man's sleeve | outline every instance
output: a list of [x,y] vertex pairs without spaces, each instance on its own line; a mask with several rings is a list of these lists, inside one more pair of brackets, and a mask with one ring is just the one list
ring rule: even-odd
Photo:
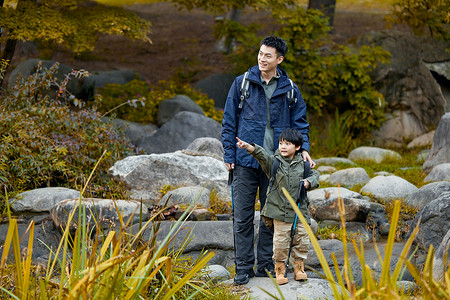
[[230,89],[226,100],[222,124],[222,142],[224,150],[224,162],[234,164],[236,161],[236,133],[237,128],[236,123],[237,113],[237,109],[239,98],[239,86],[237,83],[237,77],[233,83]]
[[297,99],[296,103],[292,105],[290,117],[291,117],[291,127],[295,129],[299,130],[303,137],[304,141],[302,146],[302,150],[309,151],[310,147],[309,138],[309,125],[306,118],[306,105],[302,96],[296,85],[295,87],[295,95]]

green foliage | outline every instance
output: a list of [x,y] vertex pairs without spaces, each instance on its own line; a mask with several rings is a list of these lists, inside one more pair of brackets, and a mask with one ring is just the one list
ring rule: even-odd
[[4,74],[9,64],[10,63],[6,60],[2,59],[0,61],[0,80],[3,80],[4,76]]
[[161,195],[161,197],[162,197],[168,193],[169,192],[178,188],[178,186],[169,185],[165,185],[158,191]]
[[351,138],[348,127],[348,118],[342,119],[339,115],[338,109],[336,109],[335,114],[334,120],[330,121],[328,127],[327,133],[327,137],[324,141],[325,148],[330,155],[337,156],[346,156],[355,146],[355,145]]
[[446,41],[450,41],[450,1],[446,0],[395,0],[392,4],[392,13],[386,17],[388,24],[397,23],[405,23],[412,29],[415,34],[424,34],[427,30],[431,37]]
[[319,226],[319,228],[316,234],[316,236],[320,239],[337,239],[342,241],[342,240],[345,236],[343,230],[341,229],[337,226]]
[[[203,268],[215,253],[202,252],[196,260],[181,256],[192,237],[188,237],[177,250],[170,248],[180,227],[182,226],[187,215],[194,208],[190,207],[174,225],[164,239],[156,241],[159,227],[156,217],[162,210],[153,216],[146,222],[139,226],[137,233],[133,234],[127,231],[131,220],[124,220],[122,213],[117,211],[119,222],[117,231],[113,230],[107,232],[90,228],[84,202],[80,199],[78,206],[68,213],[67,225],[63,230],[62,237],[56,250],[51,248],[46,271],[32,265],[32,257],[35,223],[31,220],[28,230],[28,247],[21,249],[17,220],[8,213],[9,227],[5,238],[4,249],[1,259],[0,297],[20,299],[125,299],[221,299],[226,290],[219,285],[204,279],[206,272]],[[69,233],[70,224],[77,220],[76,232],[72,237]],[[10,248],[15,262],[11,265],[7,260]],[[144,230],[149,232],[148,240],[142,238]],[[102,221],[97,218],[95,225]],[[22,253],[26,254],[22,259]],[[214,294],[220,295],[214,298]]]
[[[298,84],[310,112],[316,116],[327,115],[338,109],[346,123],[349,136],[353,139],[363,139],[380,126],[383,120],[384,104],[383,96],[374,89],[369,73],[380,63],[388,63],[389,54],[380,47],[372,47],[364,46],[358,49],[334,44],[331,40],[328,33],[330,29],[327,20],[320,11],[311,9],[306,10],[301,7],[279,10],[275,7],[272,11],[274,19],[280,24],[280,29],[273,33],[287,40],[289,49],[282,66],[289,74],[292,79]],[[238,67],[237,72],[241,73],[256,62],[256,55],[261,37],[247,38],[252,33],[248,32],[240,38],[236,38],[238,43],[237,51],[233,55],[233,60]],[[248,45],[249,40],[253,45]]]
[[92,51],[100,34],[108,34],[123,35],[129,38],[149,42],[150,22],[139,17],[134,13],[118,7],[106,6],[81,0],[69,0],[65,1],[57,0],[38,1],[20,0],[16,9],[10,8],[0,8],[0,25],[7,33],[0,41],[7,39],[30,41],[36,41],[47,47],[52,47],[56,45],[63,45],[77,53]]
[[[362,286],[356,286],[351,265],[350,260],[347,238],[343,239],[344,267],[339,266],[335,253],[331,254],[334,267],[335,275],[332,274],[330,266],[316,238],[303,215],[297,207],[295,201],[284,188],[284,192],[300,221],[305,227],[311,243],[323,269],[325,277],[329,283],[335,299],[410,299],[412,295],[407,295],[403,289],[398,283],[402,278],[406,267],[418,286],[418,295],[414,295],[416,299],[446,299],[450,297],[450,268],[444,266],[444,278],[438,281],[433,278],[433,262],[434,250],[431,245],[422,272],[417,267],[411,263],[410,249],[419,230],[418,226],[412,231],[401,252],[395,265],[392,265],[392,257],[400,210],[400,202],[395,200],[392,216],[390,229],[386,244],[384,246],[384,256],[380,255],[379,246],[375,244],[379,259],[378,263],[381,268],[381,273],[378,277],[366,262],[364,252],[364,244],[360,241],[360,245],[353,239],[351,245],[358,258],[362,272]],[[346,237],[346,230],[344,217],[345,213],[344,199],[338,199],[338,206],[341,218],[341,226]]]
[[[83,184],[98,158],[106,151],[105,157],[98,169],[105,172],[113,163],[127,154],[130,148],[129,141],[114,130],[112,124],[101,122],[99,113],[90,109],[71,110],[68,105],[61,102],[64,90],[64,83],[56,82],[53,76],[57,68],[56,64],[49,70],[41,70],[25,79],[19,78],[15,86],[11,90],[3,92],[0,98],[0,171],[0,189],[13,193],[46,186],[68,186],[73,187],[79,184]],[[49,89],[59,86],[59,92],[56,99],[51,99],[48,95]],[[93,182],[107,183],[105,178],[98,175]],[[73,72],[72,76],[79,76],[80,72]]]
[[[410,231],[410,225],[415,216],[419,210],[416,208],[407,205],[402,201],[400,201],[400,208],[398,226],[395,239],[398,242],[403,242],[407,236]],[[386,209],[387,218],[390,223],[393,217],[394,209],[395,205],[395,201],[392,201],[388,203],[383,203]]]
[[[193,89],[190,85],[186,84],[182,85],[178,84],[173,81],[160,81],[156,86],[150,86],[147,82],[136,79],[123,85],[115,84],[108,84],[100,91],[100,95],[96,95],[95,105],[98,111],[105,113],[110,112],[113,108],[120,107],[114,111],[115,115],[118,118],[141,123],[148,123],[157,124],[158,109],[161,102],[171,98],[178,94],[186,95],[199,105],[207,116],[221,123],[223,115],[223,111],[216,111],[214,105],[214,100],[210,98],[205,94]],[[138,108],[131,106],[121,106],[132,98],[145,98],[145,106]]]
[[210,205],[210,209],[216,216],[216,214],[220,214],[231,213],[231,203],[225,200],[220,197],[217,190],[216,189],[212,189],[210,193],[210,200],[209,198]]

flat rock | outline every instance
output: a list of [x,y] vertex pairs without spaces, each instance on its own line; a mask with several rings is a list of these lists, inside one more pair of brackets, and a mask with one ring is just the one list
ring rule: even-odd
[[335,186],[339,185],[347,188],[351,188],[357,185],[362,185],[368,182],[370,178],[364,168],[357,167],[359,168],[350,168],[337,171],[331,174],[327,181],[331,184]]
[[375,199],[387,202],[400,199],[404,199],[410,194],[418,190],[418,188],[404,179],[400,177],[396,176],[377,176],[373,178],[364,186],[360,190],[361,194],[369,196],[373,196]]
[[49,187],[47,188],[41,188],[28,191],[19,194],[14,198],[10,199],[11,209],[15,212],[48,212],[58,203],[67,199],[72,199],[81,197],[79,191],[62,187]]
[[350,152],[348,158],[353,161],[371,161],[379,164],[384,161],[389,160],[401,160],[401,155],[396,152],[391,150],[375,147],[358,147]]
[[450,181],[450,163],[445,163],[437,165],[436,166],[432,168],[431,172],[425,177],[424,182],[446,181]]

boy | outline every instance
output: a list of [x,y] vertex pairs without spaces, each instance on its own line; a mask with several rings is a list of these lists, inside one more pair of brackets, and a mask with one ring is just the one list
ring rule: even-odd
[[[282,188],[286,188],[289,193],[294,199],[298,198],[300,184],[302,179],[303,180],[305,189],[316,188],[319,184],[319,173],[315,170],[311,169],[310,175],[305,179],[303,179],[304,167],[304,163],[301,156],[300,151],[303,141],[302,135],[296,130],[289,128],[281,133],[278,140],[279,146],[274,155],[270,155],[260,146],[243,141],[236,137],[238,147],[244,149],[258,161],[266,175],[270,178],[273,163],[275,159],[279,159],[280,163],[272,185],[267,192],[266,203],[261,213],[268,228],[273,221],[274,234],[273,239],[273,258],[275,265],[276,280],[279,285],[286,284],[288,280],[285,275],[285,264],[288,258],[291,228],[295,218],[295,213],[291,205],[283,193]],[[294,270],[295,280],[307,280],[307,275],[304,270],[304,265],[303,260],[307,258],[309,243],[309,239],[303,225],[298,221],[293,239],[292,255],[294,259]],[[307,202],[305,198],[301,203],[300,210],[310,224],[310,219]]]

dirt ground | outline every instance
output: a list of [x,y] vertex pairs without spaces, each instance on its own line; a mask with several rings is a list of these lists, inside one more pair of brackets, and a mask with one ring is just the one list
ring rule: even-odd
[[[121,36],[105,36],[101,37],[95,50],[90,54],[77,59],[70,51],[62,49],[54,51],[52,59],[71,66],[76,69],[85,69],[91,72],[122,69],[133,69],[151,83],[155,83],[159,80],[167,80],[178,72],[192,71],[192,82],[206,77],[212,74],[232,71],[224,55],[215,49],[216,41],[212,33],[212,29],[216,16],[199,9],[195,9],[191,11],[177,9],[172,3],[166,2],[150,4],[129,6],[128,9],[135,11],[138,15],[151,21],[152,26],[150,38],[153,44],[131,41]],[[351,38],[372,30],[385,30],[384,12],[371,9],[359,11],[346,11],[337,9],[335,16],[333,38],[336,42],[344,42]],[[270,20],[270,12],[258,11],[245,11],[242,18],[244,24],[255,22],[267,24],[264,34],[270,34],[273,26]],[[18,50],[12,62],[13,66],[27,58],[38,56],[38,52]],[[396,28],[402,30],[402,26],[396,26]]]

